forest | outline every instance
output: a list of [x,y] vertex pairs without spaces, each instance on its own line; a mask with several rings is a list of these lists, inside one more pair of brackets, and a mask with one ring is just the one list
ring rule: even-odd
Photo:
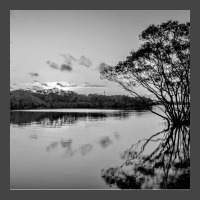
[[73,91],[69,91],[59,90],[54,88],[54,89],[41,90],[35,91],[22,89],[10,91],[10,110],[33,109],[38,109],[73,108],[89,108],[112,109],[147,109],[153,106],[153,101],[149,98],[143,97],[142,99],[137,97],[133,97],[122,95],[113,95],[109,96],[105,95],[93,94],[85,95],[87,94],[79,94]]

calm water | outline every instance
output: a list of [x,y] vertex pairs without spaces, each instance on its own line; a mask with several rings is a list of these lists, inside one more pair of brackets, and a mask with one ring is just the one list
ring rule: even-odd
[[[115,110],[99,110],[77,109],[58,109],[60,110],[10,111],[10,188],[13,189],[107,189],[109,187],[101,177],[101,170],[114,166],[120,165],[123,161],[120,157],[123,151],[139,140],[150,136],[156,132],[162,130],[164,125],[162,119],[155,115],[147,111]],[[151,150],[152,146],[146,151]]]

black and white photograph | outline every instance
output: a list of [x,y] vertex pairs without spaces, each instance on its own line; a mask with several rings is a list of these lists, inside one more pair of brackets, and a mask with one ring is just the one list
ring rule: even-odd
[[181,190],[190,190],[190,10],[10,10],[10,190]]

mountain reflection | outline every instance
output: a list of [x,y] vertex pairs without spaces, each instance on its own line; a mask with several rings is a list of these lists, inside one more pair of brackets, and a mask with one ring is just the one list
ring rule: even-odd
[[[68,112],[70,113],[64,112],[43,112],[23,111],[14,111],[10,112],[10,124],[12,124],[20,126],[26,126],[35,125],[33,124],[39,125],[43,127],[58,128],[63,126],[77,123],[79,121],[97,121],[104,120],[108,117],[112,117],[116,119],[122,119],[130,117],[133,113],[129,111],[120,110],[122,111],[104,112],[74,112]],[[133,114],[137,115],[141,115],[141,113],[140,112],[136,112]]]
[[[120,166],[102,170],[102,177],[106,183],[110,186],[114,185],[122,189],[190,189],[190,128],[187,126],[181,126],[179,127],[169,127],[162,131],[151,136],[150,138],[141,140],[137,143],[132,145],[130,149],[126,150],[122,155],[122,159],[127,160]],[[157,143],[157,147],[148,155],[144,155],[145,147],[151,142]]]

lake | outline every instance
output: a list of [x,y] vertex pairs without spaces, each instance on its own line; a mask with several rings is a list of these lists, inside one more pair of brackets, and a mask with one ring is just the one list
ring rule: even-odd
[[[53,109],[49,110],[10,111],[10,188],[13,189],[115,189],[115,187],[109,187],[101,177],[101,170],[114,166],[124,163],[120,155],[133,144],[141,139],[149,137],[157,132],[162,130],[164,126],[162,119],[148,111],[124,110],[109,110],[87,109]],[[150,145],[147,151],[154,147]]]

